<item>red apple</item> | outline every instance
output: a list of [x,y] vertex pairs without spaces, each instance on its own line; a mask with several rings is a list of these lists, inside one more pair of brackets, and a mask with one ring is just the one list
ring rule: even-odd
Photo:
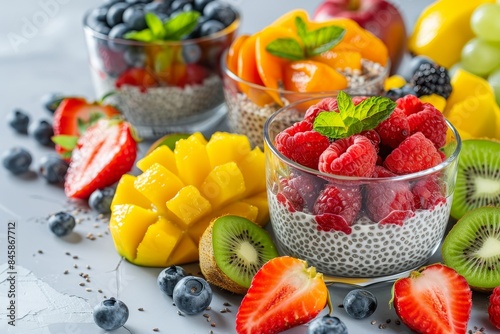
[[319,21],[323,21],[335,17],[342,17],[351,19],[355,21],[361,26],[372,33],[383,41],[387,46],[391,62],[391,73],[395,73],[399,66],[406,51],[407,37],[405,23],[399,10],[392,4],[385,0],[325,0],[318,6],[312,18]]

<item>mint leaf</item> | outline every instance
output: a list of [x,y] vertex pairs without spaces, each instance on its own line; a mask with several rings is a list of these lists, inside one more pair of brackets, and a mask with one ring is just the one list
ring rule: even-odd
[[151,30],[149,29],[143,29],[145,30],[137,31],[131,31],[125,34],[123,38],[133,40],[144,42],[151,42],[155,40],[155,38]]
[[165,31],[165,40],[180,40],[186,35],[192,32],[196,27],[198,23],[198,20],[201,14],[195,11],[189,11],[187,12],[183,12],[175,16],[163,24],[163,28]]
[[344,28],[332,25],[330,26],[322,27],[312,31],[307,31],[307,26],[303,19],[297,16],[295,22],[298,34],[304,44],[305,52],[306,56],[309,57],[315,56],[327,51],[342,41],[346,32]]
[[162,21],[158,16],[153,13],[149,12],[144,15],[146,16],[145,17],[146,23],[148,27],[155,39],[156,40],[161,40],[165,38],[166,34],[166,30]]
[[62,135],[57,135],[59,136],[55,136],[51,137],[52,141],[56,144],[67,150],[71,151],[72,150],[76,147],[78,139],[78,136]]
[[358,105],[354,106],[351,97],[341,90],[337,97],[339,112],[321,112],[316,118],[313,126],[316,131],[324,135],[334,139],[343,138],[375,128],[381,122],[387,118],[392,113],[396,106],[395,102],[388,98],[378,96],[374,97],[370,97],[364,100]]
[[304,50],[301,44],[296,40],[292,38],[279,38],[269,43],[266,47],[266,51],[272,54],[281,58],[284,58],[292,60],[300,60],[305,59],[305,55]]

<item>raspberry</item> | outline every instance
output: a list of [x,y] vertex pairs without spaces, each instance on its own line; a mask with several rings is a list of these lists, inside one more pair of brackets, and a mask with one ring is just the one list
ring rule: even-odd
[[328,147],[330,143],[328,138],[312,130],[312,123],[306,121],[302,121],[296,123],[278,134],[275,139],[275,146],[281,153],[290,159],[302,165],[310,168],[317,169],[319,158],[322,152]]
[[444,186],[441,185],[438,178],[430,176],[415,183],[412,189],[412,192],[414,196],[415,209],[421,209],[430,210],[434,209],[437,205],[441,204],[446,203],[445,192]]
[[383,165],[389,170],[399,175],[412,173],[424,170],[433,167],[442,162],[441,156],[432,142],[424,136],[421,132],[417,132],[406,139],[385,158]]
[[284,205],[288,210],[290,212],[302,211],[304,206],[305,202],[298,190],[294,186],[290,184],[288,179],[280,179],[281,187],[281,191],[277,193],[277,198],[278,202]]
[[[309,107],[305,114],[304,119],[312,123],[319,113],[325,111],[333,111],[338,112],[338,106],[336,98],[327,98],[323,99],[315,105]],[[351,98],[353,102],[355,106],[357,105],[368,97],[356,96]]]
[[387,119],[381,122],[375,129],[375,130],[380,136],[381,143],[390,147],[393,148],[397,147],[402,141],[410,135],[410,127],[406,116],[400,108],[396,108]]
[[361,135],[354,135],[349,137],[340,139],[334,142],[323,152],[319,158],[318,170],[325,173],[348,176],[371,177],[374,170],[377,159],[377,153],[375,147],[368,138]]
[[[370,219],[381,224],[396,224],[402,226],[405,219],[412,217],[414,214],[414,204],[413,195],[410,189],[410,184],[406,181],[396,181],[389,183],[389,182],[366,185],[365,204],[367,214]],[[382,177],[391,176],[389,171],[383,171],[383,169],[378,169],[377,173]]]
[[320,192],[324,186],[327,181],[319,178],[315,176],[303,173],[305,174],[294,176],[288,180],[288,186],[296,190],[303,200],[303,207],[306,208],[310,212],[312,212],[314,204]]
[[430,103],[422,103],[416,96],[409,95],[396,101],[398,108],[402,109],[407,118],[410,129],[410,134],[413,134],[417,132],[421,132],[434,143],[437,149],[445,146],[446,140],[447,126],[443,114]]
[[381,140],[380,136],[376,131],[372,129],[373,130],[367,130],[360,133],[360,135],[367,137],[371,142],[375,148],[375,149],[378,154],[379,150],[379,146],[381,142]]
[[488,312],[490,321],[496,328],[500,329],[500,286],[499,286],[493,289],[493,291],[489,298]]
[[444,67],[436,64],[428,63],[422,63],[414,73],[410,81],[417,96],[436,94],[442,96],[447,99],[451,93],[452,87],[447,69]]
[[382,166],[377,166],[379,165],[375,166],[375,169],[373,174],[372,177],[377,178],[387,177],[391,177],[398,176]]

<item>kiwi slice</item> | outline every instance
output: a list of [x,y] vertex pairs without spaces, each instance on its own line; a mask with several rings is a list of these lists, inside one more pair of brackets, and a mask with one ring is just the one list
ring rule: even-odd
[[451,210],[451,216],[456,219],[460,219],[464,214],[473,209],[489,205],[500,206],[500,142],[484,139],[470,139],[463,141],[458,163],[458,170],[455,190]]
[[200,251],[200,268],[207,281],[226,290],[236,293],[243,294],[247,291],[254,276],[264,263],[279,255],[269,234],[262,228],[248,219],[233,215],[226,215],[213,220],[202,236],[199,247]]
[[482,207],[471,211],[458,220],[447,235],[442,245],[442,255],[445,264],[454,269],[460,274],[465,277],[471,287],[476,290],[481,291],[490,291],[495,287],[500,285],[500,207]]

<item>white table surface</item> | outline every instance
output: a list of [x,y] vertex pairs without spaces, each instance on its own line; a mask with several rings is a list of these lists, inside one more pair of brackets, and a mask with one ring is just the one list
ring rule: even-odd
[[[113,333],[155,333],[152,328],[158,328],[160,333],[234,333],[234,319],[241,297],[224,292],[216,288],[210,316],[215,328],[201,315],[180,317],[170,298],[162,295],[155,284],[160,269],[138,267],[120,259],[113,246],[111,236],[106,233],[107,220],[98,218],[94,213],[77,212],[76,216],[80,221],[71,240],[57,238],[48,229],[45,219],[51,213],[76,207],[67,201],[60,187],[47,185],[45,181],[32,175],[13,177],[4,168],[0,169],[0,333],[50,334],[104,333],[92,321],[92,307],[106,296],[119,298],[127,304],[130,310],[130,317],[125,327]],[[21,108],[29,112],[34,120],[51,117],[40,105],[40,97],[47,92],[58,92],[81,95],[94,98],[88,67],[81,22],[84,11],[99,4],[98,0],[80,1],[72,0],[24,0],[9,2],[0,13],[0,153],[15,145],[22,145],[33,153],[35,165],[39,158],[53,151],[36,144],[33,139],[15,133],[6,125],[5,116],[13,108]],[[347,325],[350,333],[410,333],[407,327],[395,324],[397,317],[393,309],[389,309],[388,302],[391,298],[390,285],[369,288],[378,298],[379,306],[374,315],[364,320],[352,320],[338,306],[349,289],[338,287],[329,287],[335,312]],[[320,0],[232,0],[244,13],[241,32],[252,33],[265,26],[287,11],[301,6],[311,12],[319,4]],[[11,221],[16,223],[16,270],[17,274],[16,297],[16,327],[7,326],[8,287],[7,274],[7,223]],[[487,296],[474,293],[474,309],[468,328],[485,327],[487,333],[497,333],[487,320]],[[397,0],[410,28],[420,10],[431,0],[423,1]],[[285,332],[292,334],[306,333],[306,326],[300,326]],[[86,238],[88,233],[101,236],[92,241]],[[199,270],[195,264],[186,268],[196,274]],[[227,301],[231,312],[220,313]],[[85,282],[80,273],[88,274],[91,282]],[[147,145],[143,144],[139,154],[143,154]],[[437,254],[430,262],[441,260]],[[13,35],[21,39],[13,43]],[[28,22],[37,24],[29,29]],[[378,329],[382,322],[387,328]]]

